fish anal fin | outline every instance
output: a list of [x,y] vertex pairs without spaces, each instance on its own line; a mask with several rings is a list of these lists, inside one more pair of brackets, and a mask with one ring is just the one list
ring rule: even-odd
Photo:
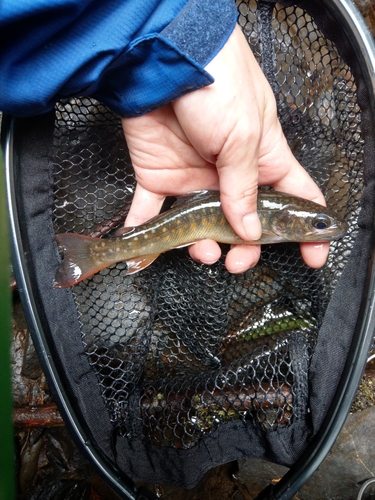
[[150,265],[158,258],[160,254],[158,253],[156,254],[151,254],[144,256],[137,257],[133,259],[125,261],[127,262],[128,268],[126,274],[128,275],[133,274],[140,271],[144,269]]

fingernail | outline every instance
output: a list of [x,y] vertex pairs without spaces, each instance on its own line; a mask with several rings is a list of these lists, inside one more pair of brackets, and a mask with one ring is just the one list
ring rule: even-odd
[[245,272],[250,269],[252,268],[257,264],[255,263],[246,263],[242,261],[236,261],[234,264],[232,272],[234,274],[239,274]]
[[243,225],[247,236],[250,240],[254,240],[255,241],[261,238],[262,233],[262,229],[260,221],[257,213],[253,211],[253,213],[248,214],[243,217]]
[[204,256],[201,260],[202,263],[207,265],[211,265],[215,263],[218,259],[217,256],[210,252],[206,252]]

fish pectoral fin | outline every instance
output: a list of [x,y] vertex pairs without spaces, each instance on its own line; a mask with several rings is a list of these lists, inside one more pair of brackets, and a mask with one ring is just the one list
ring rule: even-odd
[[158,258],[160,254],[158,253],[139,257],[129,260],[126,261],[128,268],[126,274],[128,275],[133,274],[142,270],[149,266],[153,262]]
[[117,229],[115,233],[115,236],[121,236],[125,234],[129,234],[135,230],[135,227],[122,227],[118,229]]
[[173,249],[178,249],[187,247],[192,245],[198,242],[196,241],[192,241],[190,242],[176,246],[173,247]]

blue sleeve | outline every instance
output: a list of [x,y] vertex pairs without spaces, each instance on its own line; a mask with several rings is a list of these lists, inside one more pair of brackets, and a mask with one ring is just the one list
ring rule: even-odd
[[233,31],[238,16],[233,0],[152,0],[145,2],[130,0],[0,0],[0,26],[1,40],[0,63],[0,110],[18,116],[38,114],[51,110],[58,99],[75,96],[93,96],[122,116],[128,117],[141,115],[177,98],[190,91],[211,84],[214,80],[203,68],[216,55]]

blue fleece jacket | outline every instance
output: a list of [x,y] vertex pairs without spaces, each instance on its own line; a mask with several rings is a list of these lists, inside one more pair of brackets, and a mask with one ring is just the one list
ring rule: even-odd
[[52,108],[58,99],[75,96],[93,96],[121,115],[128,117],[144,114],[190,91],[211,84],[214,80],[203,68],[213,58],[225,43],[235,26],[237,14],[234,0],[0,0],[0,110],[18,116],[24,116],[43,113]]

